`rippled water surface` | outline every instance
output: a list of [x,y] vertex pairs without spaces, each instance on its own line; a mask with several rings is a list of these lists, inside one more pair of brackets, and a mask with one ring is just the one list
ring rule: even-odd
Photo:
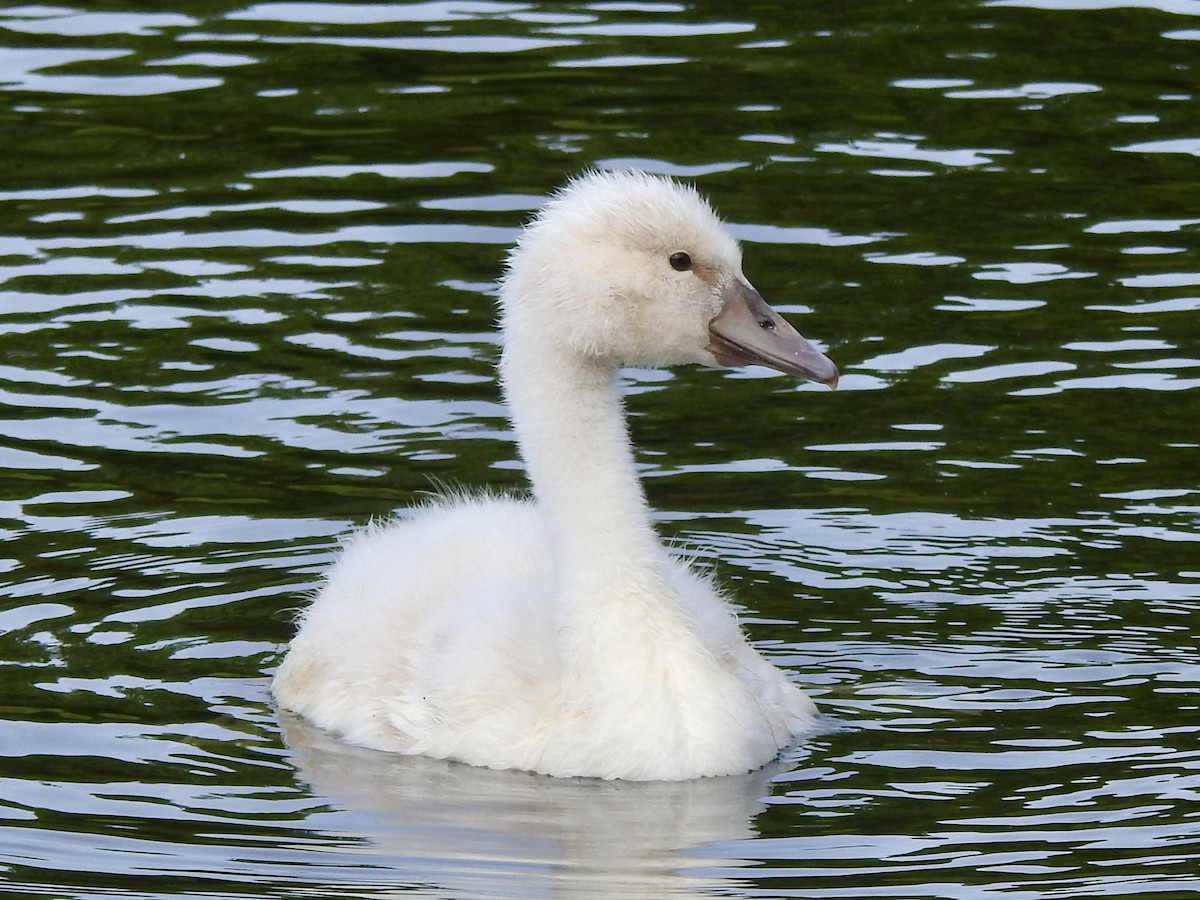
[[[1028,0],[831,3],[180,2],[160,5],[106,2],[0,8],[0,415],[0,557],[0,882],[6,895],[57,898],[441,897],[1184,898],[1200,893],[1200,258],[1200,3],[1186,0]],[[519,487],[522,475],[494,383],[493,282],[507,245],[547,190],[588,165],[642,167],[693,181],[714,200],[745,245],[748,277],[842,365],[842,389],[830,394],[763,371],[629,371],[625,380],[645,480],[664,534],[717,570],[745,606],[749,633],[818,700],[828,727],[755,776],[666,785],[562,781],[354,751],[274,711],[266,690],[296,609],[350,527],[415,501],[436,481]]]

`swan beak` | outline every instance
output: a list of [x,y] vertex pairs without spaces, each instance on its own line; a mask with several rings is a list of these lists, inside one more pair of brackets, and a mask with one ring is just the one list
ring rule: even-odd
[[735,366],[758,364],[836,388],[839,377],[837,366],[794,329],[795,328],[770,307],[756,290],[739,279],[735,279],[722,291],[722,309],[709,323],[710,342],[707,349],[721,366]]

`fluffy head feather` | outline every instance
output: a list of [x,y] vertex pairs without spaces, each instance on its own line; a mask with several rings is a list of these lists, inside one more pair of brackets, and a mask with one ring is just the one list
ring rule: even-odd
[[[742,277],[740,248],[708,204],[692,187],[640,172],[591,172],[571,181],[554,196],[521,235],[508,263],[500,297],[508,335],[518,330],[509,324],[519,317],[520,333],[613,364],[671,365],[682,363],[713,364],[706,325],[720,309],[722,288]],[[685,252],[693,264],[683,272],[672,266],[671,256]]]

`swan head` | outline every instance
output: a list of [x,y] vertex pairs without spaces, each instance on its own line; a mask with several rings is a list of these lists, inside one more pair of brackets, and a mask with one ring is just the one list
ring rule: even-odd
[[522,233],[510,259],[500,292],[506,343],[526,338],[608,364],[664,366],[685,363],[725,366],[756,363],[835,387],[838,369],[768,305],[742,274],[741,248],[704,199],[691,187],[639,172],[591,172],[572,181],[559,191]]

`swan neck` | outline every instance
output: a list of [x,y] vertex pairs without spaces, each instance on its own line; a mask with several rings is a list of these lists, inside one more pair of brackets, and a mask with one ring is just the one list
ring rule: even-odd
[[564,571],[610,575],[614,566],[626,571],[654,566],[659,546],[638,476],[617,381],[618,368],[559,347],[544,346],[509,335],[501,363],[502,382],[517,438],[536,501],[542,510],[559,552],[566,555]]

